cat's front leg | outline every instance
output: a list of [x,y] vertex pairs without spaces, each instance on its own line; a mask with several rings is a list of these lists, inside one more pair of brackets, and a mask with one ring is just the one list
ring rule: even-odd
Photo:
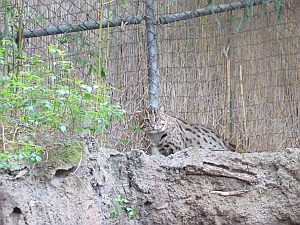
[[151,143],[150,150],[151,155],[162,155],[159,150],[160,149],[156,147],[152,144]]

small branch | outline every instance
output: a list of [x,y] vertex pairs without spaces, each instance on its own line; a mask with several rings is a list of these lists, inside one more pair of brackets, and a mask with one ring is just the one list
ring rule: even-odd
[[209,193],[216,194],[223,196],[236,196],[244,194],[250,191],[248,190],[240,190],[236,191],[212,191]]
[[202,166],[204,167],[199,167],[192,165],[190,165],[186,166],[186,174],[189,175],[205,175],[220,176],[225,177],[234,178],[245,181],[251,184],[253,183],[257,183],[258,182],[256,177],[253,175],[248,174],[244,173],[234,172],[229,171],[226,169],[211,165],[206,165],[208,164],[204,165]]
[[5,129],[3,123],[1,124],[2,126],[2,136],[3,142],[2,140],[3,144],[3,152],[6,152],[6,144],[5,133]]
[[82,152],[81,151],[80,160],[77,166],[77,167],[73,173],[70,173],[74,175],[74,173],[75,175],[77,171],[81,164],[81,163],[83,156]]

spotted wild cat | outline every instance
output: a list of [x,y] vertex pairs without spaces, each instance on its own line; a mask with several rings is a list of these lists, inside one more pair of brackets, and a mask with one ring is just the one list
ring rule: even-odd
[[191,124],[184,121],[178,118],[169,115],[157,109],[151,107],[143,111],[136,112],[136,116],[138,117],[140,129],[144,132],[151,143],[151,154],[155,155],[160,154],[167,156],[175,153],[183,149],[190,147],[196,147],[201,149],[214,150],[229,150],[229,147],[225,141],[221,137],[221,136],[208,127],[200,124]]

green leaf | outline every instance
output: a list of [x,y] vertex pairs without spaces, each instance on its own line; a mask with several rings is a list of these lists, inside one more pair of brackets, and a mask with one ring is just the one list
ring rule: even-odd
[[67,128],[65,125],[61,125],[60,128],[60,129],[62,132],[66,132]]
[[102,67],[101,70],[101,78],[106,78],[107,74],[107,70],[106,69]]
[[58,94],[63,95],[71,93],[69,91],[69,90],[64,89],[60,89],[56,91]]
[[213,12],[212,0],[208,0],[208,3],[206,8],[212,13],[218,25],[222,28],[224,28],[224,27],[217,17],[214,11]]
[[41,162],[42,160],[42,159],[38,154],[35,158],[36,162]]
[[83,93],[83,97],[88,98],[86,99],[91,99],[92,97],[93,96],[89,93]]
[[31,99],[25,99],[21,104],[20,106],[23,108],[27,107],[31,105],[32,101]]
[[91,93],[93,89],[93,87],[90,87],[92,86],[82,84],[81,87],[82,88],[86,91],[86,92]]
[[139,125],[131,125],[133,126],[129,126],[129,130],[133,131],[137,131],[135,130],[140,131],[141,130]]
[[42,150],[42,146],[35,146],[35,150],[37,151],[41,151]]
[[243,24],[247,14],[247,8],[245,8],[244,11],[243,15],[235,32],[236,35],[240,30]]
[[253,10],[254,0],[250,0],[248,6],[247,7],[249,10],[249,16],[248,20],[251,21],[253,16]]
[[264,2],[262,5],[262,13],[260,18],[263,19],[266,11],[266,7],[267,3]]
[[135,217],[135,210],[131,208],[126,208],[126,209],[128,212],[128,216],[130,220],[133,220]]
[[129,4],[128,0],[120,0],[120,4],[123,5],[128,5]]
[[24,157],[24,155],[20,153],[19,155],[18,153],[17,160],[19,163]]
[[272,0],[273,3],[277,11],[277,16],[275,24],[273,25],[273,29],[275,29],[279,22],[281,18],[282,14],[283,3],[282,0],[280,0],[278,3],[276,0]]

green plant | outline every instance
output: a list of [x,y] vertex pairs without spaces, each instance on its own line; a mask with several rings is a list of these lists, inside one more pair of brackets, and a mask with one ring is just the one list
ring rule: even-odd
[[125,146],[129,146],[130,142],[130,141],[123,139],[122,138],[119,142],[123,144]]
[[[96,74],[98,69],[97,66],[98,66],[96,62],[98,62],[98,50],[92,49],[94,50],[88,50],[93,47],[92,46],[91,42],[93,42],[90,38],[85,35],[81,33],[66,33],[62,35],[57,39],[62,43],[66,43],[71,42],[71,41],[77,45],[78,45],[83,49],[87,51],[87,53],[83,55],[78,53],[78,52],[70,50],[65,53],[69,56],[73,56],[74,60],[74,64],[78,65],[81,67],[87,67],[88,69],[88,74],[86,75]],[[101,68],[101,77],[105,78],[106,75],[105,70],[102,66]]]
[[[102,127],[108,127],[111,125],[113,118],[117,118],[121,120],[125,111],[120,108],[119,104],[110,104],[108,99],[106,93],[111,87],[84,84],[83,80],[77,80],[76,77],[70,78],[71,74],[74,69],[71,62],[65,59],[65,53],[56,46],[50,45],[48,49],[52,57],[56,59],[50,69],[47,63],[44,63],[40,56],[36,55],[25,59],[30,62],[26,64],[28,71],[20,71],[18,75],[12,74],[2,78],[0,85],[2,88],[0,94],[0,112],[1,120],[4,120],[6,116],[15,114],[20,120],[19,125],[31,128],[35,128],[41,126],[50,129],[60,130],[62,132],[68,132],[72,134],[83,129],[88,129],[94,132],[102,131]],[[46,77],[50,77],[51,85],[44,85]]]
[[[4,32],[0,34],[0,65],[3,69],[0,79],[0,124],[2,128],[2,134],[0,139],[3,149],[0,155],[0,168],[8,168],[12,166],[11,162],[15,161],[40,162],[44,146],[39,146],[34,142],[20,141],[24,135],[40,133],[42,131],[60,133],[71,136],[84,129],[90,130],[94,134],[100,133],[102,138],[104,129],[110,126],[115,118],[122,120],[124,112],[118,103],[112,104],[107,93],[115,88],[107,85],[105,80],[107,73],[108,47],[106,53],[105,64],[103,68],[100,50],[94,50],[88,53],[94,60],[81,60],[81,65],[88,67],[89,74],[97,74],[98,79],[93,83],[86,83],[75,76],[75,66],[68,58],[68,54],[56,45],[50,45],[46,48],[51,58],[50,62],[45,62],[41,56],[35,55],[28,57],[22,55],[22,39],[15,35],[22,32],[22,24],[24,9],[24,0],[13,4],[6,0],[1,3],[0,13],[4,15]],[[86,47],[90,45],[88,40],[81,35],[74,36],[84,42]],[[72,37],[66,33],[64,40],[68,41]],[[102,2],[102,11],[101,18],[103,15],[103,9],[104,3]],[[8,148],[15,145],[16,149]]]
[[[125,111],[121,109],[119,103],[111,104],[107,96],[107,91],[114,88],[96,84],[88,85],[81,80],[78,80],[76,77],[72,78],[72,72],[75,70],[72,62],[67,60],[65,52],[61,50],[55,45],[50,45],[48,48],[49,53],[52,57],[52,64],[50,65],[42,60],[40,56],[36,55],[29,57],[22,57],[25,62],[24,69],[17,74],[10,73],[0,78],[0,120],[4,128],[9,125],[24,128],[33,132],[41,128],[73,135],[77,132],[86,129],[90,130],[94,133],[101,133],[103,130],[111,125],[114,118],[121,120]],[[36,149],[28,148],[29,144],[21,149],[24,154],[19,153],[19,159],[27,158],[29,162],[36,162],[40,161]],[[10,155],[6,153],[1,157],[2,167],[8,167],[8,160],[15,157],[15,154]],[[6,44],[7,40],[3,39],[0,46],[0,62],[4,61],[3,53],[6,47],[11,47],[12,45]],[[45,85],[48,78],[50,80],[50,84]],[[3,133],[6,133],[4,129]]]
[[[2,134],[6,134],[5,128],[9,126],[15,126],[17,129],[21,127],[34,132],[40,128],[59,131],[65,133],[73,134],[83,129],[91,130],[94,133],[101,132],[106,128],[110,126],[114,118],[122,119],[125,111],[120,108],[119,104],[110,104],[109,100],[106,93],[111,87],[84,84],[84,82],[75,78],[70,78],[71,74],[74,70],[73,63],[67,60],[65,52],[59,49],[58,46],[50,45],[48,50],[53,59],[53,64],[49,66],[40,56],[36,55],[32,57],[22,57],[25,62],[24,69],[17,74],[11,72],[0,78],[0,119],[3,129]],[[18,153],[10,153],[5,151],[5,141],[3,138],[3,152],[0,156],[0,168],[8,168],[12,165],[8,161],[15,160],[20,161],[25,159],[29,162],[37,162],[42,161],[37,148],[31,143],[24,145]],[[3,38],[0,43],[0,62],[2,65],[6,64],[4,54],[7,48],[12,48],[14,44],[13,40]],[[51,81],[51,85],[44,85],[47,78]]]
[[9,169],[12,167],[16,167],[14,168],[18,169],[18,165],[15,165],[11,162],[15,162],[19,163],[23,161],[32,163],[41,162],[42,160],[41,156],[42,150],[42,146],[36,145],[31,141],[26,142],[22,141],[19,141],[18,146],[19,144],[20,148],[16,153],[6,152],[0,153],[0,169]]
[[111,214],[111,218],[117,218],[119,214],[120,211],[122,211],[126,212],[130,220],[133,220],[135,216],[135,210],[132,208],[127,205],[129,205],[129,201],[125,199],[120,196],[117,197],[113,199],[110,199],[112,203],[112,205],[110,209]]
[[[276,9],[277,15],[275,24],[273,25],[273,29],[275,29],[279,22],[281,18],[282,14],[283,1],[281,0],[264,0],[262,6],[263,4],[262,11],[262,17],[264,16],[265,12],[266,6],[268,3],[272,3]],[[253,0],[249,0],[247,5],[244,9],[244,11],[237,28],[236,27],[235,34],[237,34],[238,33],[243,25],[246,18],[248,18],[249,21],[251,21],[253,16],[253,7],[255,3],[255,1]],[[225,28],[220,21],[213,10],[213,1],[211,0],[207,0],[207,9],[211,12],[215,19],[219,27],[224,28]]]

